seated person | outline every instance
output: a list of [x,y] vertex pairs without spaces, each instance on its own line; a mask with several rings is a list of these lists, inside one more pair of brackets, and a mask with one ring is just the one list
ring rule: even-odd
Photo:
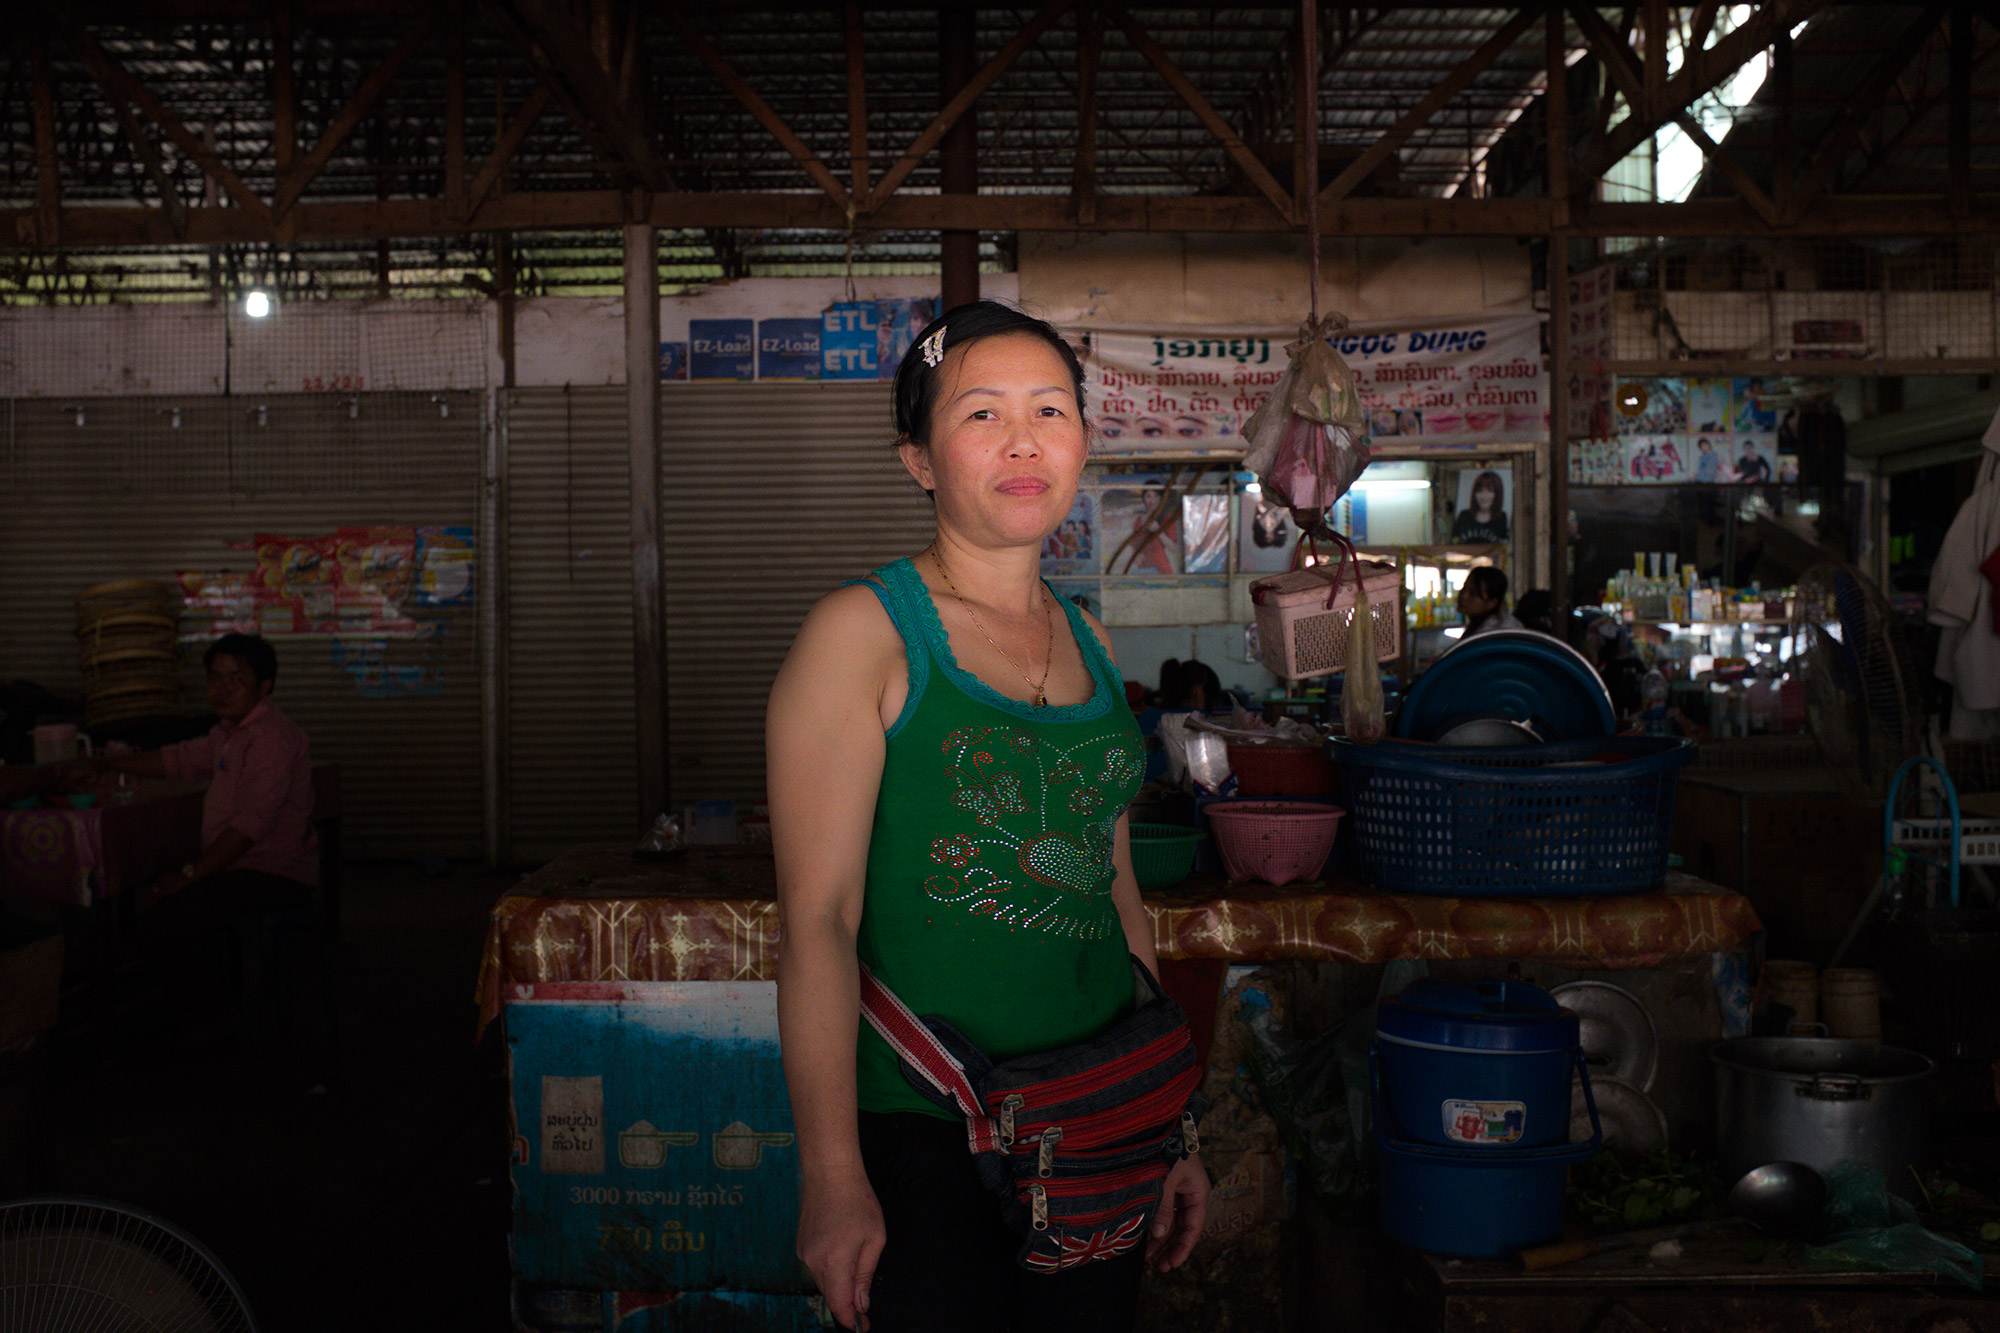
[[1196,659],[1190,659],[1185,662],[1169,658],[1162,663],[1157,706],[1163,711],[1195,711],[1204,713],[1232,702],[1221,686],[1219,678],[1212,668]]
[[150,901],[183,916],[230,919],[254,911],[309,902],[319,883],[319,848],[312,821],[315,799],[306,733],[270,702],[277,669],[275,652],[262,637],[230,633],[217,640],[205,653],[207,701],[220,719],[207,736],[146,753],[102,757],[94,761],[98,769],[180,781],[210,781],[204,800],[200,852],[193,862],[159,877],[151,887]]
[[1465,618],[1465,629],[1461,641],[1492,630],[1522,628],[1521,622],[1503,609],[1508,589],[1508,580],[1505,572],[1496,566],[1484,565],[1471,568],[1457,598],[1457,607]]

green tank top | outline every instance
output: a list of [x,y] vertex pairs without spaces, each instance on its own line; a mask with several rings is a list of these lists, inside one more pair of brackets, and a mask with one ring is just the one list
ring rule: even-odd
[[[889,732],[871,839],[857,951],[862,961],[919,1015],[944,1017],[997,1061],[1086,1040],[1125,1015],[1134,998],[1127,943],[1111,897],[1114,825],[1138,790],[1144,766],[1143,744],[1115,668],[1074,605],[1057,596],[1097,688],[1081,706],[1038,707],[1006,698],[957,666],[926,585],[907,558],[875,571],[870,582],[907,646],[908,700]],[[956,1119],[912,1090],[901,1076],[894,1053],[864,1020],[857,1039],[859,1106],[870,1112],[915,1111]]]

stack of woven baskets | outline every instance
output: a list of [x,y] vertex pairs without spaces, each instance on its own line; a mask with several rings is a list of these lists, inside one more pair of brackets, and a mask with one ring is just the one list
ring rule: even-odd
[[91,727],[176,715],[180,710],[181,698],[178,622],[181,600],[176,590],[167,584],[141,580],[123,580],[96,585],[76,594],[77,621],[86,726]]

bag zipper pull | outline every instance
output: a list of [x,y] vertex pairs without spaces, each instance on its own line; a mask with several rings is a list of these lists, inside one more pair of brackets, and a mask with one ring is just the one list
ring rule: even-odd
[[1052,1175],[1055,1146],[1062,1140],[1063,1132],[1061,1126],[1052,1126],[1041,1134],[1038,1153],[1038,1174],[1044,1178]]
[[1201,1151],[1197,1124],[1192,1111],[1184,1110],[1181,1114],[1182,1157],[1197,1155]]
[[1041,1185],[1033,1185],[1030,1190],[1032,1209],[1032,1226],[1037,1231],[1047,1231],[1049,1227],[1046,1192]]
[[1015,1138],[1015,1112],[1025,1106],[1025,1099],[1019,1094],[1007,1094],[1001,1101],[999,1137],[1003,1148],[1011,1148]]

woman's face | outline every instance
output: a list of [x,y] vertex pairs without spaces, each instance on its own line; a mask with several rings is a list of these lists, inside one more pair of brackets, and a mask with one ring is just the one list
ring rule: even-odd
[[1473,581],[1469,580],[1462,587],[1457,598],[1457,605],[1460,612],[1468,618],[1473,618],[1487,614],[1496,608],[1498,604],[1496,599],[1482,595]]
[[1088,450],[1070,370],[1054,348],[1032,334],[1008,334],[985,339],[951,351],[943,364],[928,449],[907,443],[900,449],[904,464],[919,484],[935,493],[941,526],[948,523],[974,540],[992,540],[1000,544],[1038,543],[1068,517]]
[[1490,511],[1498,508],[1501,502],[1499,490],[1490,483],[1483,483],[1475,486],[1473,493],[1473,502],[1476,509],[1483,511]]

